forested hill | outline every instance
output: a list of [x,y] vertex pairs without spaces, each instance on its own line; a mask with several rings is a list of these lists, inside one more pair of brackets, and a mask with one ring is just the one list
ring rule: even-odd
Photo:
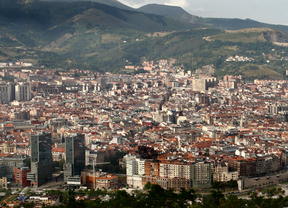
[[131,29],[149,32],[164,30],[183,30],[198,27],[194,24],[180,23],[177,21],[160,16],[151,14],[145,14],[140,12],[124,10],[114,7],[94,2],[88,2],[84,1],[78,2],[51,2],[15,0],[0,0],[0,32],[8,33],[8,34],[27,46],[32,46],[34,47],[42,43],[46,44],[50,41],[53,41],[67,33],[74,34],[79,28],[88,26],[93,27],[102,26],[111,27]]
[[[108,5],[110,6],[114,6],[121,9],[130,10],[136,10],[132,8],[128,6],[127,6],[116,0],[90,0],[91,2],[95,2]],[[86,0],[42,0],[40,1],[53,2],[69,2],[84,1],[88,1]]]
[[[224,30],[214,26],[208,21],[203,24],[182,22],[161,16],[134,11],[123,10],[111,6],[93,2],[45,2],[33,0],[0,0],[0,62],[30,59],[35,67],[44,66],[48,68],[59,68],[66,70],[78,68],[90,70],[107,71],[118,73],[137,73],[125,69],[126,65],[142,66],[143,60],[176,59],[178,65],[192,71],[207,65],[214,65],[214,75],[220,77],[226,74],[243,75],[251,79],[256,78],[283,78],[288,67],[286,59],[288,52],[288,47],[284,47],[288,42],[288,37],[286,33],[279,30],[263,28],[256,28],[237,31],[228,31],[234,24],[232,24]],[[251,62],[226,61],[227,58],[236,56],[247,57]],[[239,27],[245,26],[242,20],[235,20],[235,25]],[[248,20],[252,26],[254,24],[252,20]],[[182,11],[179,7],[176,11]]]

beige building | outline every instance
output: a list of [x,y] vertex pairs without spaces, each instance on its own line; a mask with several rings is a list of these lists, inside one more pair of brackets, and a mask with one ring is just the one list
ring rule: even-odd
[[0,186],[3,188],[7,188],[7,177],[2,177],[0,180]]
[[15,153],[16,151],[16,146],[14,142],[12,141],[7,141],[3,143],[0,145],[1,154],[2,153]]
[[180,178],[191,179],[191,174],[190,172],[191,168],[191,164],[186,164],[168,163],[160,163],[160,177],[167,178]]
[[192,90],[195,91],[201,91],[208,90],[209,87],[213,87],[218,85],[218,81],[217,78],[211,77],[207,78],[193,79],[192,82]]
[[237,171],[231,172],[228,171],[228,165],[226,163],[222,162],[214,166],[214,168],[212,170],[212,175],[213,181],[226,182],[230,181],[231,180],[237,180],[238,178],[238,173]]

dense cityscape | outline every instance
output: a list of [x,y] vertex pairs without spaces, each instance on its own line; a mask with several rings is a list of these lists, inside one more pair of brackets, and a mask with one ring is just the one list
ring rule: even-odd
[[[39,195],[47,190],[64,190],[70,187],[83,190],[110,190],[114,189],[141,190],[148,184],[159,184],[163,190],[173,189],[177,191],[194,189],[201,193],[209,192],[209,188],[219,182],[225,185],[230,184],[230,189],[245,193],[251,190],[288,182],[287,166],[288,110],[287,96],[288,80],[256,80],[247,83],[242,76],[225,75],[221,81],[203,72],[205,67],[195,73],[187,72],[180,66],[175,66],[175,60],[145,61],[141,67],[127,66],[126,68],[135,70],[135,75],[103,73],[78,70],[64,71],[15,67],[2,69],[1,75],[3,80],[0,84],[1,110],[0,120],[1,142],[0,167],[1,185],[5,190],[12,189],[13,194],[4,201],[10,206],[18,205],[32,201],[37,204],[59,205],[59,196]],[[136,73],[144,69],[147,73]],[[3,81],[9,79],[15,82]]]

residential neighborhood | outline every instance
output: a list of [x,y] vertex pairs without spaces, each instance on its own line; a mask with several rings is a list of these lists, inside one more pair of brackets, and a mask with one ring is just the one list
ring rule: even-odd
[[[288,157],[288,104],[287,99],[288,80],[256,80],[247,83],[242,76],[225,75],[221,81],[211,75],[186,73],[180,66],[174,66],[175,60],[145,61],[142,66],[150,67],[150,71],[133,75],[104,73],[76,70],[68,72],[40,69],[35,70],[3,69],[1,73],[3,78],[0,84],[1,109],[0,118],[0,173],[2,187],[27,187],[37,190],[52,182],[54,188],[61,189],[67,186],[94,189],[112,189],[123,186],[141,190],[147,182],[160,185],[164,189],[171,189],[177,190],[194,188],[199,189],[210,188],[214,180],[223,183],[235,181],[237,190],[249,190],[254,187],[267,186],[288,181],[287,167]],[[39,196],[30,199],[44,200],[57,204],[58,198]],[[4,81],[8,77],[14,77],[14,82]],[[126,176],[123,182],[123,172]]]

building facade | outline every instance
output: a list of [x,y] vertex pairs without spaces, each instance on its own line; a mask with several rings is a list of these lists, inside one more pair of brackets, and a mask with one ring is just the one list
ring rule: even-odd
[[14,175],[14,181],[19,187],[23,187],[30,186],[30,181],[27,180],[27,175],[31,170],[27,167],[15,167],[14,170],[15,174]]
[[82,134],[77,134],[72,134],[65,137],[65,163],[63,169],[64,167],[64,182],[67,182],[68,177],[70,177],[78,175],[80,176],[82,170],[84,170],[85,166],[85,136]]
[[211,163],[199,162],[191,165],[191,172],[192,186],[195,187],[210,187],[211,185],[212,179],[211,168]]
[[15,100],[20,101],[27,101],[31,100],[32,96],[31,95],[31,84],[29,83],[23,83],[22,82],[18,83],[15,87]]
[[52,177],[53,164],[51,148],[51,133],[49,132],[39,132],[35,135],[31,135],[31,171],[28,175],[28,180],[31,180],[31,185],[38,187],[45,183],[48,178]]

